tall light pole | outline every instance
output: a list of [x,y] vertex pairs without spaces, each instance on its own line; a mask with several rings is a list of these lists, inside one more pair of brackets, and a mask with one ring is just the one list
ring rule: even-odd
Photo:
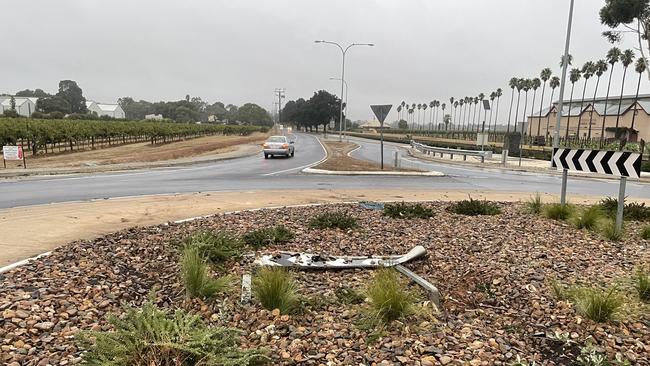
[[[348,101],[348,85],[346,81],[342,79],[338,78],[330,77],[329,80],[333,80],[340,81],[342,80],[345,86],[345,110],[347,111],[348,106],[349,108]],[[347,131],[346,124],[345,120],[343,123],[343,130],[346,131]]]
[[569,58],[569,52],[571,32],[574,4],[574,0],[571,0],[570,4],[569,15],[566,38],[565,48],[564,52],[562,70],[562,74],[559,99],[558,104],[558,110],[555,129],[554,134],[553,147],[558,149],[559,145],[559,133],[562,115],[563,103],[564,92],[566,80],[567,71],[569,63],[568,56]]
[[347,52],[351,47],[358,46],[375,46],[371,43],[353,43],[344,48],[339,44],[335,42],[328,41],[322,40],[316,40],[315,43],[322,43],[334,45],[338,47],[342,53],[342,63],[341,86],[341,95],[340,108],[339,131],[339,141],[342,141],[342,127],[344,122],[343,119],[343,97],[345,78],[345,56]]

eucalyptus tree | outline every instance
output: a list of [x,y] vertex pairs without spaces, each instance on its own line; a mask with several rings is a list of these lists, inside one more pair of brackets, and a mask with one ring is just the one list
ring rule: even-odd
[[629,66],[633,63],[635,56],[633,50],[627,49],[621,54],[620,60],[624,69],[622,80],[621,93],[620,93],[618,109],[617,114],[616,125],[616,133],[618,131],[623,95],[624,89],[627,70]]
[[542,88],[542,93],[539,110],[538,127],[536,136],[540,136],[541,130],[541,124],[542,112],[544,101],[544,100],[546,85],[548,81],[551,77],[552,76],[552,72],[550,68],[544,68],[540,73],[540,79],[541,79],[543,83]]
[[604,107],[603,115],[603,119],[601,127],[601,145],[603,145],[605,136],[605,126],[607,114],[607,109],[609,98],[612,77],[614,69],[614,65],[619,61],[621,56],[621,52],[619,48],[615,47],[609,50],[606,56],[607,63],[610,65],[610,72],[607,91],[606,96]]
[[509,82],[509,86],[511,89],[511,99],[508,118],[507,127],[507,133],[509,133],[511,121],[512,111],[514,99],[514,91],[518,86],[519,79],[512,77]]
[[580,136],[581,124],[584,107],[585,94],[588,81],[594,74],[596,70],[595,63],[591,61],[587,61],[583,66],[581,71],[582,73],[582,77],[584,78],[584,82],[582,95],[580,107],[580,114],[578,118],[578,122],[576,135],[579,139]]
[[517,100],[517,104],[515,116],[514,132],[517,132],[517,123],[518,113],[519,109],[521,92],[524,87],[526,84],[526,80],[522,78],[521,78],[517,80],[516,88],[517,88],[518,95]]
[[635,99],[633,114],[631,125],[631,129],[634,129],[635,122],[636,116],[636,110],[637,106],[640,87],[642,77],[643,73],[647,70],[648,62],[646,58],[642,57],[637,60],[635,67],[635,71],[639,74],[636,92]]
[[497,88],[496,92],[497,104],[495,113],[494,124],[494,130],[496,133],[496,127],[499,114],[499,106],[500,98],[503,94],[502,90],[501,88]]
[[[534,113],[534,109],[537,91],[537,89],[541,86],[541,82],[540,78],[533,78],[531,84],[531,88],[533,89],[534,95],[533,93],[533,98],[531,106],[531,111],[529,117],[533,117]],[[532,124],[529,123],[529,129],[528,136],[532,135]]]
[[549,86],[552,90],[549,107],[549,111],[547,115],[546,132],[546,136],[548,139],[549,134],[551,110],[553,107],[553,100],[556,87],[557,89],[560,85],[560,78],[556,76],[555,76],[550,79]]
[[[575,83],[581,78],[581,70],[578,68],[573,68],[570,72],[569,77],[572,87],[571,85],[570,99],[567,116],[567,122],[565,135],[565,139],[568,139],[569,129],[570,127],[571,113]],[[580,117],[580,113],[578,116]]]
[[588,128],[588,132],[587,139],[591,141],[591,137],[593,118],[593,114],[595,110],[595,107],[600,78],[601,78],[604,73],[608,70],[608,63],[604,60],[600,60],[595,63],[595,74],[597,77],[597,81],[595,89],[592,103],[592,107],[590,110],[590,119]]

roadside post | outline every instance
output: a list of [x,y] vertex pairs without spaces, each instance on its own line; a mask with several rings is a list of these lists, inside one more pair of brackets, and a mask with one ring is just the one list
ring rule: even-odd
[[486,136],[485,131],[485,116],[487,116],[487,111],[491,110],[490,101],[486,99],[484,99],[483,101],[482,99],[484,111],[485,109],[484,118],[482,124],[481,133],[483,136],[481,140],[482,144],[481,145],[481,151],[484,151],[484,146],[487,142],[489,143],[488,138],[489,140],[489,132]]
[[3,146],[3,165],[6,169],[6,161],[18,161],[22,160],[24,169],[26,169],[26,162],[22,146],[18,145],[19,146]]
[[384,158],[383,137],[383,131],[384,121],[391,109],[393,105],[371,105],[370,107],[380,123],[380,151],[381,169],[384,170]]
[[620,181],[618,199],[618,205],[616,219],[616,226],[619,230],[622,228],[625,193],[627,178],[634,178],[639,179],[641,174],[641,154],[630,152],[558,148],[554,148],[551,161],[552,166],[562,171],[561,203],[566,204],[566,190],[569,170],[611,175],[620,177]]

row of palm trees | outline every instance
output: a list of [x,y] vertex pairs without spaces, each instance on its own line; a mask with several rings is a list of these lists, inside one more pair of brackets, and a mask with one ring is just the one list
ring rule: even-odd
[[[482,120],[481,116],[482,104],[486,97],[482,92],[475,97],[449,98],[449,104],[435,100],[429,103],[409,104],[403,101],[397,106],[399,120],[405,119],[411,129],[423,129],[426,121],[426,110],[429,109],[428,129],[448,129],[452,125],[452,130],[472,132],[488,131],[496,131],[496,124],[499,111],[499,102],[503,92],[500,88],[489,94],[489,116],[486,109]],[[576,134],[579,138],[582,127],[581,115],[585,108],[585,95],[589,80],[595,76],[596,81],[587,129],[587,140],[591,140],[594,107],[602,76],[609,70],[609,75],[602,119],[600,141],[604,142],[606,117],[615,65],[620,62],[623,67],[623,74],[620,97],[624,91],[628,67],[634,63],[635,56],[632,50],[621,51],[616,46],[607,52],[605,59],[596,61],[588,61],[580,68],[572,68],[569,73],[569,81],[571,85],[566,128],[564,134],[565,139],[569,139],[569,133],[572,116],[578,115]],[[538,91],[541,87],[541,96],[538,111],[538,122],[535,136],[540,136],[545,97],[547,86],[551,88],[551,96],[547,110],[546,133],[548,138],[551,114],[556,88],[560,86],[560,78],[552,75],[551,68],[544,68],[538,77],[530,79],[512,77],[508,84],[512,91],[507,123],[506,132],[510,132],[513,119],[513,106],[515,110],[513,132],[517,132],[517,121],[525,120],[530,116],[535,116],[536,102]],[[638,98],[642,76],[648,65],[646,58],[639,58],[634,66],[638,75],[635,102]],[[580,79],[584,79],[579,112],[572,112],[575,85]],[[615,129],[618,131],[623,100],[619,97]],[[528,124],[528,131],[519,131],[533,137],[533,124]],[[520,110],[522,91],[524,92],[524,105],[521,117]],[[529,114],[528,109],[529,91],[533,96]],[[569,67],[573,62],[573,58],[570,54],[566,61]],[[636,113],[634,112],[630,128],[634,129]],[[565,63],[564,57],[561,57],[560,67]],[[442,122],[439,118],[440,109],[442,109]],[[516,89],[517,101],[513,103]],[[444,113],[449,105],[449,115]]]

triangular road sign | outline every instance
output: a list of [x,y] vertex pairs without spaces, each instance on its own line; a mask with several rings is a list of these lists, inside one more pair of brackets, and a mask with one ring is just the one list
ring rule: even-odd
[[383,126],[384,121],[390,111],[392,107],[392,105],[371,105],[370,107],[381,124]]

